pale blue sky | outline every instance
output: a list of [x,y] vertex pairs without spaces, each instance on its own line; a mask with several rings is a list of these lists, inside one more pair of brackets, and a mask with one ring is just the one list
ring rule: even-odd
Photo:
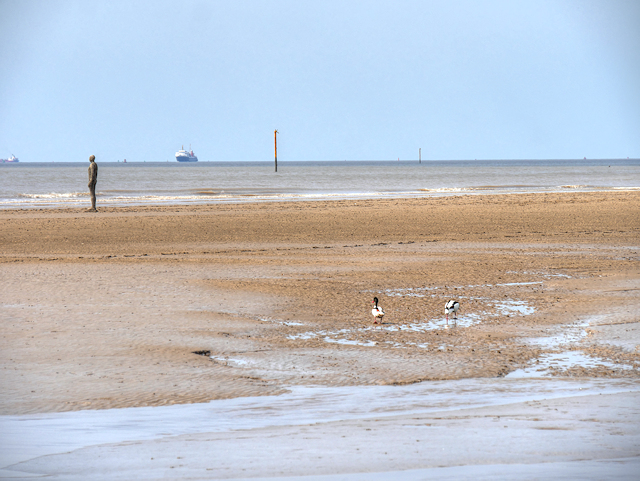
[[640,158],[640,2],[634,0],[380,1],[58,1],[0,0],[0,158],[14,154],[24,161],[85,161],[93,152],[99,161],[173,161],[177,149],[191,145],[201,161],[273,160],[273,129],[279,129],[279,160],[355,160],[416,159],[422,147],[422,159]]

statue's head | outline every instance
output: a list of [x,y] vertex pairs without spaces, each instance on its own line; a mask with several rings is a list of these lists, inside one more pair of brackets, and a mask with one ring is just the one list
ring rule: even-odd
[[95,155],[91,155],[89,158],[90,162],[94,162],[95,160]]

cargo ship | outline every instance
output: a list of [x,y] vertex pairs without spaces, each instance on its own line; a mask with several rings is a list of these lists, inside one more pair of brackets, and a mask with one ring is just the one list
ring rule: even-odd
[[180,162],[197,162],[198,160],[197,156],[195,156],[192,150],[188,151],[184,150],[184,146],[182,146],[182,150],[176,152],[175,156],[177,161]]
[[0,162],[5,163],[15,163],[19,162],[19,159],[13,155],[12,155],[7,159],[0,159]]

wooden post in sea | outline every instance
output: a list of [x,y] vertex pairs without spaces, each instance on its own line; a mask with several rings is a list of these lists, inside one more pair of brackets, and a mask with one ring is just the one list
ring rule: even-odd
[[276,130],[274,130],[274,147],[275,165],[275,172],[277,172],[277,135],[278,131]]

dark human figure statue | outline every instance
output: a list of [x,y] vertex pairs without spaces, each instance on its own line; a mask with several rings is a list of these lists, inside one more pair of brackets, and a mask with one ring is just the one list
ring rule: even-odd
[[96,206],[96,196],[95,192],[97,180],[98,172],[98,167],[95,161],[95,156],[91,155],[89,159],[90,165],[88,170],[89,180],[88,185],[90,192],[92,208],[88,210],[95,212],[97,211]]

